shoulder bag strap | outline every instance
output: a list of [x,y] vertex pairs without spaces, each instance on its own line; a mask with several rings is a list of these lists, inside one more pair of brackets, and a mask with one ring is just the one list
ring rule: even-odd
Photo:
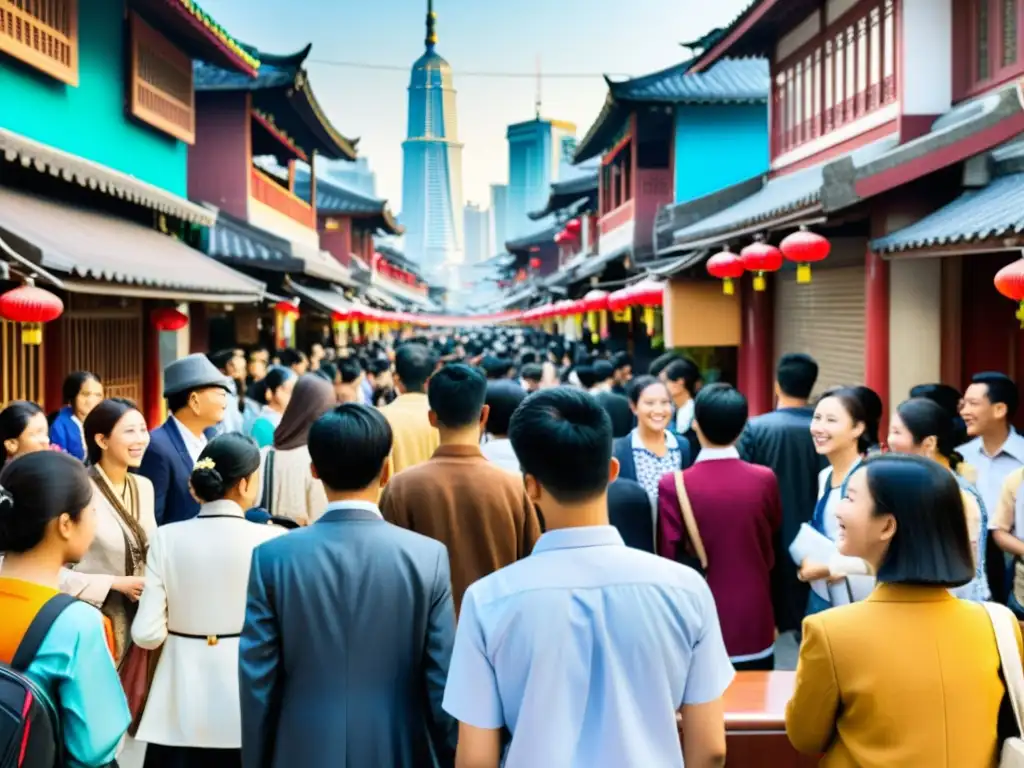
[[17,649],[12,660],[11,666],[16,672],[24,673],[34,660],[44,640],[54,623],[66,608],[78,601],[73,597],[64,593],[58,593],[49,599],[38,612],[30,624]]
[[676,491],[683,520],[693,547],[702,568],[706,570],[708,563],[706,552],[698,529],[689,497],[685,487],[682,470],[674,473]]
[[994,630],[1005,685],[1015,716],[1019,732],[1024,735],[1024,671],[1013,625],[1018,621],[1013,613],[1005,607],[991,602],[982,603],[988,614]]
[[263,492],[261,501],[261,505],[268,515],[272,515],[274,464],[275,448],[269,448],[267,455],[263,475]]

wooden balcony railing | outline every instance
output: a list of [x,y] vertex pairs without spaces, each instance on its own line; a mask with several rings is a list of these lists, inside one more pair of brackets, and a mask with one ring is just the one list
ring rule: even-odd
[[34,0],[30,3],[19,0],[0,0],[0,52],[5,53],[60,81],[73,86],[78,86],[78,25],[77,20],[78,0]]
[[845,127],[896,102],[898,98],[895,0],[877,0],[865,10],[852,10],[836,20],[819,35],[773,66],[772,139],[773,159]]
[[131,17],[130,112],[136,118],[188,144],[195,142],[195,117],[192,61],[189,56],[174,47],[159,33],[133,13]]
[[270,207],[300,224],[316,230],[316,217],[315,210],[311,205],[283,187],[275,180],[254,166],[250,168],[251,176],[251,195],[253,199]]

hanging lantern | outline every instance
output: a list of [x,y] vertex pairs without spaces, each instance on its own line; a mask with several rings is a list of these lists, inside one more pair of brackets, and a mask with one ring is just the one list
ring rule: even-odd
[[42,324],[55,320],[63,314],[64,306],[60,298],[46,290],[36,287],[33,280],[27,279],[25,284],[0,295],[0,318],[23,324],[21,331],[22,343],[28,345],[38,345],[42,343]]
[[824,237],[816,233],[810,232],[805,226],[801,226],[799,230],[786,237],[780,244],[780,249],[786,259],[797,263],[797,283],[806,284],[811,282],[811,264],[826,259],[831,249],[831,243]]
[[581,231],[581,221],[578,217],[569,220],[565,226],[565,232],[573,239],[579,239]]
[[723,294],[733,296],[735,292],[734,280],[741,278],[745,271],[742,259],[736,254],[726,250],[711,257],[706,264],[707,271],[710,275],[723,281]]
[[754,282],[754,290],[760,292],[766,290],[766,281],[764,276],[765,272],[776,272],[781,268],[783,261],[783,254],[779,249],[763,241],[763,239],[759,239],[742,250],[740,254],[745,270],[755,273]]
[[1024,329],[1024,259],[1019,259],[997,271],[994,280],[994,284],[998,292],[1008,298],[1018,302],[1018,309],[1016,315],[1021,324],[1021,328]]
[[154,310],[151,314],[151,321],[153,325],[158,331],[165,332],[176,332],[182,330],[188,325],[189,319],[187,315],[172,307],[163,307]]
[[529,265],[531,269],[539,269],[542,263],[541,259],[537,257],[534,257],[529,260]]
[[588,292],[582,300],[584,309],[587,315],[587,324],[591,332],[591,342],[596,345],[600,339],[607,337],[607,314],[609,293],[602,290],[596,289]]
[[300,313],[297,304],[286,301],[280,301],[275,306],[275,327],[278,348],[282,348],[295,345],[295,321]]

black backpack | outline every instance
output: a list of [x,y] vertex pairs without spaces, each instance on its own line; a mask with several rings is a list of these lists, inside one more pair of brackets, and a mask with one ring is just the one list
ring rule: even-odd
[[25,674],[51,627],[64,610],[77,599],[60,592],[48,600],[34,618],[19,645],[10,666],[0,661],[0,768],[58,768],[63,765],[63,742],[58,714],[41,688]]

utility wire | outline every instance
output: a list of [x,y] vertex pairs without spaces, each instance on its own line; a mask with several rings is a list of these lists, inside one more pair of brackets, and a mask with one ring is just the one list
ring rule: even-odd
[[[342,67],[367,70],[388,71],[407,73],[411,71],[411,65],[397,65],[377,64],[365,62],[318,59],[308,59],[310,63],[328,66]],[[464,77],[532,79],[537,77],[536,72],[490,71],[471,71],[455,70],[454,74],[460,78]],[[609,77],[631,77],[621,73],[583,73],[567,72],[559,73],[543,72],[543,79],[589,79]]]

